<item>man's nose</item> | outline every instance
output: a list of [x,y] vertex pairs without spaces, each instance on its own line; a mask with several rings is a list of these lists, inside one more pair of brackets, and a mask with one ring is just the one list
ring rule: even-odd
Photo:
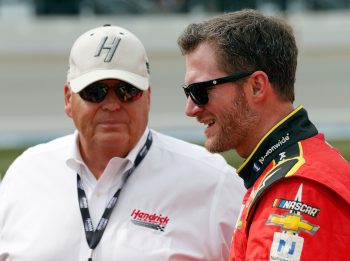
[[107,110],[114,111],[120,108],[121,106],[122,101],[120,101],[119,97],[118,97],[113,89],[114,88],[109,88],[108,92],[105,98],[102,102],[102,108]]
[[190,97],[188,97],[187,100],[185,108],[185,114],[190,117],[196,117],[199,112],[203,111],[203,108],[196,105]]

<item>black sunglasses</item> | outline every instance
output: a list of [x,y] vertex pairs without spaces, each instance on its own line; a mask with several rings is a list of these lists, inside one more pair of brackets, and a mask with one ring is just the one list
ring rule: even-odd
[[[107,95],[108,91],[110,87],[106,83],[100,82],[96,82],[89,85],[79,92],[80,97],[84,100],[89,102],[98,103],[104,100]],[[117,82],[112,88],[119,99],[123,102],[132,102],[137,100],[143,95],[143,91],[137,88],[132,85],[125,82]]]
[[229,82],[236,81],[240,79],[251,75],[254,72],[242,72],[238,73],[223,77],[207,81],[199,82],[186,85],[183,86],[184,91],[187,98],[190,96],[192,100],[195,104],[199,106],[203,106],[207,103],[208,103],[209,98],[208,97],[208,90],[212,88],[217,85]]

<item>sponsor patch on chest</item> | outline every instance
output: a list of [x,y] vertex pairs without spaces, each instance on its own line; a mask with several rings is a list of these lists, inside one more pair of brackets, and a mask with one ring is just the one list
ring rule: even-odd
[[270,260],[287,261],[291,261],[300,260],[302,250],[304,241],[305,240],[297,235],[290,234],[286,233],[276,232],[275,231],[273,240],[270,251]]
[[133,224],[160,231],[164,231],[166,227],[170,220],[168,216],[164,216],[161,214],[151,213],[153,214],[147,213],[138,209],[134,209],[132,213],[131,214],[131,220]]

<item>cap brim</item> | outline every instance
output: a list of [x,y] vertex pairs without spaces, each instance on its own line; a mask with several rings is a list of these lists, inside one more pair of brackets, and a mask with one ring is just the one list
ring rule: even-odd
[[77,78],[70,81],[69,84],[73,92],[78,93],[87,86],[97,81],[108,79],[115,79],[124,81],[136,87],[141,90],[147,90],[149,86],[149,79],[130,72],[119,70],[98,70],[84,74]]

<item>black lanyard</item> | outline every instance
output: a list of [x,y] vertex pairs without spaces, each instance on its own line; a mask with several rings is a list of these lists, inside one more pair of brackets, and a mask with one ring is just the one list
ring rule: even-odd
[[152,135],[150,130],[148,135],[147,140],[137,155],[133,166],[128,170],[124,173],[122,186],[119,188],[110,200],[106,207],[104,212],[98,224],[96,229],[94,231],[93,225],[89,211],[88,207],[88,203],[87,199],[79,174],[77,176],[77,185],[79,205],[82,217],[87,242],[90,248],[91,252],[90,259],[89,257],[88,261],[92,261],[92,255],[93,251],[96,247],[100,241],[102,237],[110,217],[113,210],[118,200],[121,191],[130,176],[134,171],[147,154],[152,143]]

